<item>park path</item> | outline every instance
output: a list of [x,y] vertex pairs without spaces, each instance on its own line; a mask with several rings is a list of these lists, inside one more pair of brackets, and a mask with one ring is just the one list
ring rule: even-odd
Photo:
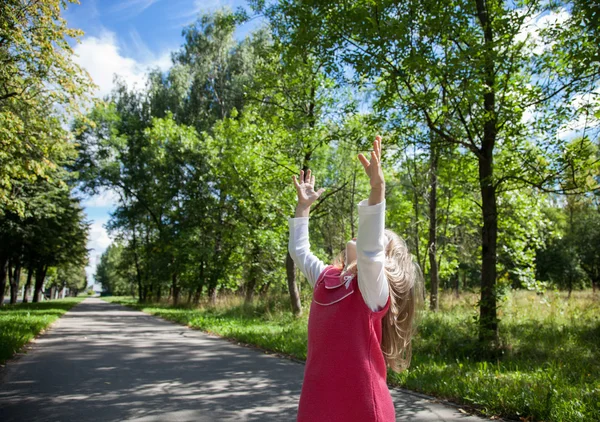
[[[294,421],[304,369],[304,364],[266,354],[258,350],[239,346],[223,339],[115,304],[89,297],[62,317],[50,330],[35,341],[27,354],[7,364],[0,374],[0,421],[228,421]],[[393,389],[398,421],[479,421],[483,419],[463,414],[453,407],[446,406],[424,397]]]

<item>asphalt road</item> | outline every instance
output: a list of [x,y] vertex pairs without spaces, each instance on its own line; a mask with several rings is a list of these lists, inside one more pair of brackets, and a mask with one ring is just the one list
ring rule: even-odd
[[[290,360],[269,355],[257,350],[236,345],[228,341],[121,306],[91,298],[85,300],[63,316],[52,328],[33,343],[27,354],[9,362],[0,373],[0,421],[272,421],[294,421],[304,369],[304,365]],[[432,399],[394,389],[392,393],[396,406],[397,421],[479,421],[484,419],[463,414],[456,408],[441,404]]]
[[[10,297],[5,297],[3,298],[4,304],[10,304]],[[21,303],[22,302],[22,298],[20,295],[18,299],[17,298],[17,303]]]

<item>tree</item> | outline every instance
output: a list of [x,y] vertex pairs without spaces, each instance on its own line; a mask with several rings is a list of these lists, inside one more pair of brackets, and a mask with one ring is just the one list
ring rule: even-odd
[[174,67],[164,76],[154,71],[150,89],[152,107],[154,116],[162,118],[167,111],[171,111],[178,122],[195,127],[199,133],[209,130],[216,121],[228,117],[233,109],[240,111],[246,102],[245,96],[246,88],[250,84],[258,58],[257,54],[265,40],[263,34],[258,33],[241,42],[235,40],[234,33],[239,17],[227,9],[223,9],[211,14],[202,14],[196,22],[183,30],[185,41],[181,49],[173,55]]
[[581,268],[590,280],[594,291],[600,286],[600,249],[596,246],[600,244],[600,211],[597,206],[593,207],[588,205],[579,211],[573,229],[573,236],[575,240],[575,249]]
[[[72,113],[80,113],[79,107],[89,91],[91,84],[88,76],[72,59],[73,52],[68,42],[69,38],[78,38],[83,32],[67,28],[65,20],[61,18],[61,10],[68,2],[57,0],[40,0],[32,1],[10,0],[3,3],[0,13],[0,62],[0,125],[3,129],[0,134],[0,215],[8,211],[24,216],[26,200],[21,197],[26,184],[33,184],[40,178],[49,181],[62,180],[54,174],[60,162],[73,156],[74,148],[68,142],[68,133],[62,126]],[[64,109],[61,114],[50,110]]]
[[125,277],[123,275],[121,264],[124,260],[123,255],[123,246],[117,243],[113,243],[104,251],[96,268],[96,272],[94,276],[95,281],[102,285],[103,291],[110,295],[123,295],[128,294],[132,291],[131,287],[133,285],[131,278]]
[[[64,180],[54,184],[39,179],[34,185],[27,185],[26,198],[27,212],[24,217],[12,212],[6,212],[0,219],[0,265],[5,265],[11,276],[11,303],[16,303],[21,270],[25,268],[28,274],[27,281],[29,288],[34,272],[36,276],[34,302],[39,301],[39,296],[48,268],[74,266],[79,269],[84,267],[87,261],[87,251],[86,247],[88,227],[78,200],[71,196],[71,191]],[[0,288],[5,289],[3,284]]]
[[480,316],[480,340],[495,343],[498,331],[496,280],[497,276],[498,194],[500,190],[517,189],[523,186],[554,187],[567,164],[555,159],[556,153],[563,150],[563,140],[554,136],[563,121],[538,120],[545,128],[524,123],[524,110],[530,106],[545,106],[544,97],[532,76],[534,68],[528,42],[518,40],[527,20],[540,11],[542,4],[537,2],[526,3],[478,0],[464,0],[459,2],[412,1],[400,3],[387,1],[365,1],[338,4],[322,1],[276,3],[267,7],[264,2],[254,2],[256,8],[286,23],[282,38],[301,49],[308,48],[324,61],[331,72],[340,75],[348,67],[354,70],[358,82],[365,80],[376,82],[379,89],[375,106],[381,108],[395,107],[402,118],[417,114],[420,119],[414,124],[424,124],[438,140],[448,146],[455,145],[472,154],[477,161],[482,223],[481,240],[482,249]]
[[77,296],[78,292],[85,289],[87,285],[87,279],[85,271],[85,267],[78,264],[68,263],[64,263],[57,266],[50,281],[46,283],[46,287],[50,287],[59,296],[65,289],[69,289],[69,296]]

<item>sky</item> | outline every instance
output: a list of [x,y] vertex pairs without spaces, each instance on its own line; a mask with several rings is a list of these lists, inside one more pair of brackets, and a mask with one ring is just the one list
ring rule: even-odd
[[[199,14],[214,11],[223,7],[228,7],[232,10],[242,7],[249,8],[245,0],[80,0],[80,5],[70,5],[63,14],[69,27],[83,30],[85,34],[74,48],[76,62],[86,69],[98,87],[94,95],[101,98],[110,92],[113,86],[113,78],[116,73],[131,86],[143,86],[148,69],[158,67],[164,71],[170,67],[171,53],[179,49],[183,42],[182,29],[195,21]],[[110,191],[84,200],[83,205],[91,226],[88,246],[90,250],[89,263],[86,269],[88,277],[88,284],[92,284],[94,272],[101,255],[112,241],[105,227],[110,218],[110,212],[115,209],[116,199]],[[255,19],[237,29],[236,38],[242,39],[262,23],[260,19]]]

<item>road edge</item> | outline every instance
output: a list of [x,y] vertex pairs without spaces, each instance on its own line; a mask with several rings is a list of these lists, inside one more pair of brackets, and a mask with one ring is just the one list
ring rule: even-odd
[[[257,350],[269,355],[290,360],[301,365],[305,365],[305,361],[290,355],[262,348],[256,345],[242,342],[238,340],[220,335],[214,332],[200,329],[200,328],[170,320],[136,308],[119,303],[106,301],[101,296],[99,299],[108,304],[116,305],[140,312],[167,322],[212,336],[216,337],[234,344],[244,347]],[[502,422],[520,422],[515,419],[502,418],[496,415],[490,416],[483,414],[477,408],[464,404],[455,403],[448,400],[392,385],[388,384],[388,388],[398,390],[403,393],[455,408],[461,413],[466,416],[477,416],[488,420],[492,420]]]
[[0,365],[0,384],[2,384],[11,367],[29,353],[34,350],[37,342],[39,338],[47,334],[60,324],[60,320],[67,314],[73,310],[76,307],[82,304],[87,299],[87,297],[74,305],[62,315],[34,336],[31,340],[20,347],[18,351],[13,354],[13,356]]

